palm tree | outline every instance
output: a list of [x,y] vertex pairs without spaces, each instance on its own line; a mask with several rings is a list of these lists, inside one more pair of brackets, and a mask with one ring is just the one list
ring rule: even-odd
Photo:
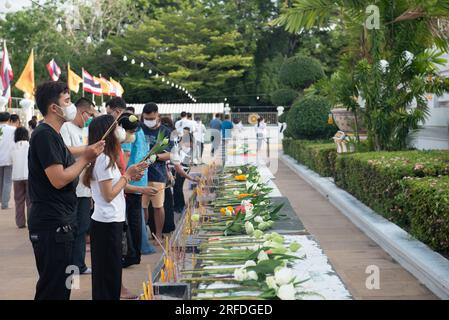
[[[341,62],[343,70],[349,72],[354,83],[352,92],[357,92],[365,101],[365,121],[368,127],[368,133],[373,149],[380,150],[405,149],[408,133],[419,128],[420,123],[424,122],[428,115],[426,95],[431,92],[439,95],[449,88],[448,79],[442,79],[437,75],[436,64],[445,63],[440,57],[440,51],[449,51],[449,32],[444,27],[449,19],[449,0],[428,1],[392,0],[378,0],[373,7],[369,1],[347,0],[292,0],[292,7],[284,8],[279,18],[275,19],[274,24],[282,25],[290,32],[295,33],[328,24],[341,26],[351,40],[350,45],[346,48],[345,59]],[[411,104],[416,104],[416,108],[410,108]],[[340,76],[333,79],[345,79]],[[339,97],[344,101],[348,97]]]

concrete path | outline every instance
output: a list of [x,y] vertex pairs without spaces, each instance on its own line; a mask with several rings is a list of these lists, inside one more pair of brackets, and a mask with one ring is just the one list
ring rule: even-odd
[[[415,278],[398,264],[374,242],[365,235],[319,193],[287,167],[279,160],[278,170],[275,174],[276,180],[274,181],[284,196],[288,197],[293,207],[306,228],[316,239],[346,286],[355,299],[438,299]],[[366,281],[369,276],[366,272],[367,266],[378,266],[380,273],[380,290],[367,290]]]

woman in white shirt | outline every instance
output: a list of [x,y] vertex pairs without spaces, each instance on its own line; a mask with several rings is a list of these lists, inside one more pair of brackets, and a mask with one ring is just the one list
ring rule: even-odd
[[[15,146],[14,144],[11,154],[12,170],[12,178],[14,190],[15,212],[15,216],[16,224],[19,229],[26,227],[26,221],[28,221],[28,217],[30,210],[30,200],[28,190],[28,163],[27,163],[29,147],[29,131],[24,127],[20,127],[15,130],[14,137]],[[26,204],[27,214],[25,220],[25,206]]]
[[262,146],[263,141],[266,136],[266,125],[263,117],[259,117],[255,126],[257,142],[257,152],[259,152]]
[[[121,147],[116,130],[105,138],[105,150],[86,171],[84,178],[84,184],[90,186],[95,205],[91,223],[91,249],[92,271],[92,300],[120,300],[122,268],[122,240],[126,209],[124,190],[130,180],[138,178],[148,165],[144,163],[134,165],[124,171],[120,162],[120,153]],[[94,119],[89,126],[89,146],[99,141],[114,122],[114,118],[108,114]]]

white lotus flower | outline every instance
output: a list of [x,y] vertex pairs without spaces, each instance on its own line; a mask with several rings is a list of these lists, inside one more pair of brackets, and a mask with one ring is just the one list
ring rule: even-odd
[[256,266],[256,262],[252,260],[249,260],[245,262],[244,266],[245,268],[249,267]]
[[251,271],[247,272],[247,279],[252,280],[256,280],[256,281],[258,280],[258,276],[256,272],[254,271]]
[[238,169],[237,172],[240,176],[243,172],[241,171],[243,170]]
[[236,190],[236,192],[235,190],[233,194],[236,196],[237,196],[241,193],[240,192]]
[[289,268],[281,268],[280,270],[276,271],[274,276],[277,284],[283,286],[281,285],[285,285],[291,282],[294,278],[294,276],[291,269]]
[[246,280],[247,275],[245,270],[241,268],[238,268],[234,270],[234,279],[238,281],[242,281]]
[[250,235],[254,232],[254,228],[253,224],[249,221],[248,220],[245,224],[245,230],[248,235]]
[[387,70],[389,66],[389,62],[385,60],[380,60],[379,63],[380,68],[383,74],[384,73],[387,71]]
[[295,300],[296,291],[293,285],[294,284],[285,284],[280,286],[278,292],[277,291],[277,296],[282,300]]
[[272,276],[270,276],[266,278],[266,283],[268,287],[277,291],[278,290],[278,286],[277,285],[274,277]]
[[262,217],[260,216],[258,216],[253,220],[258,223],[263,223],[264,221]]
[[258,255],[257,260],[260,261],[269,260],[269,258],[267,254],[262,250]]

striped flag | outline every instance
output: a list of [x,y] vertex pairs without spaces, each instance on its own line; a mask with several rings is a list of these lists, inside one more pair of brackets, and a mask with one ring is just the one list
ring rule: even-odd
[[58,81],[61,74],[61,70],[60,68],[53,59],[46,65],[46,66],[50,76],[53,81]]
[[4,41],[3,46],[3,54],[1,67],[1,71],[0,92],[1,96],[5,97],[9,99],[11,96],[11,82],[13,79],[13,72],[12,68],[10,64],[9,57],[6,45],[6,41]]
[[101,84],[97,81],[95,80],[93,76],[83,69],[82,72],[83,81],[83,85],[84,91],[91,93],[97,96],[101,96],[102,95],[102,91]]

